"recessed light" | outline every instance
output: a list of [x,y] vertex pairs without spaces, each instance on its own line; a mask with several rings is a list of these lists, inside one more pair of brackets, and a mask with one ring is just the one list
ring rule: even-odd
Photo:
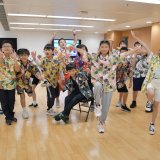
[[150,21],[145,22],[148,24],[152,24],[154,22]]
[[106,30],[109,31],[113,31],[110,29]]
[[98,34],[100,32],[95,32],[93,33]]
[[130,28],[132,26],[125,26],[126,28]]
[[156,4],[160,4],[160,0],[127,0],[125,1],[138,2],[143,3]]

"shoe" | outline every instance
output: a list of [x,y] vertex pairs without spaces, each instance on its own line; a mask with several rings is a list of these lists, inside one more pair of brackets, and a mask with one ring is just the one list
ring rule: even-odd
[[118,101],[116,105],[114,106],[118,107],[121,107],[122,104],[121,101]]
[[53,116],[57,115],[57,111],[56,113],[52,108],[48,110],[47,109],[47,114],[51,116]]
[[23,109],[22,116],[24,119],[28,119],[29,118],[29,114],[27,110],[25,109]]
[[10,120],[12,120],[12,122],[17,122],[17,118],[14,117]]
[[101,109],[102,111],[102,107],[100,106],[95,106],[94,113],[95,111],[95,116],[98,117],[100,117],[102,113]]
[[70,118],[62,113],[60,113],[59,117],[66,123],[68,123],[69,119]]
[[151,101],[147,101],[145,109],[145,112],[149,113],[153,111],[153,103]]
[[127,112],[131,112],[131,111],[126,105],[122,105],[121,108],[122,110]]
[[149,129],[149,133],[150,135],[154,135],[155,133],[155,127],[153,123],[150,123]]
[[98,129],[99,134],[100,133],[104,133],[104,130],[103,123],[99,122],[98,127],[97,126]]
[[38,105],[36,102],[35,106],[33,103],[28,106],[30,107],[36,107],[34,108],[38,107]]
[[136,105],[136,101],[132,101],[132,105],[131,103],[130,108],[134,108],[138,105]]
[[61,120],[60,115],[60,113],[55,116],[54,115],[54,119],[57,121],[60,121]]
[[6,124],[9,125],[13,124],[12,123],[12,120],[8,119],[10,120],[6,120]]
[[3,112],[1,108],[0,110],[0,114],[3,114]]

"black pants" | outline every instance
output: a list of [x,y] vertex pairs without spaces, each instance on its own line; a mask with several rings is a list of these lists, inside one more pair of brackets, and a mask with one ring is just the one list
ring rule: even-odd
[[47,106],[48,106],[47,110],[51,109],[53,107],[56,95],[56,88],[54,88],[51,86],[47,88]]
[[72,93],[70,94],[65,98],[65,102],[64,111],[62,113],[67,116],[69,116],[71,109],[83,99],[85,99],[85,97],[81,92],[73,91],[74,92],[70,92]]
[[11,90],[6,90],[0,89],[0,100],[3,112],[6,117],[6,120],[11,120],[14,116],[14,111],[13,113],[15,101],[15,89]]

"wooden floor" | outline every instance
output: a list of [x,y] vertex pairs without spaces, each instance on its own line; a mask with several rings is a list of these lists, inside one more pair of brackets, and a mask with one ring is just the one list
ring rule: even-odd
[[[156,134],[152,136],[148,134],[148,126],[150,121],[151,115],[144,112],[144,107],[146,100],[145,95],[140,94],[138,100],[138,107],[130,113],[124,112],[114,106],[117,101],[118,94],[114,93],[110,110],[110,114],[105,126],[106,132],[100,135],[97,131],[97,121],[92,112],[87,123],[85,121],[85,113],[80,114],[76,111],[72,111],[69,124],[65,125],[61,122],[57,124],[53,118],[46,115],[46,90],[39,87],[37,88],[39,107],[37,108],[28,108],[31,117],[27,120],[24,120],[21,115],[22,110],[20,105],[18,95],[16,98],[16,103],[15,107],[16,115],[18,119],[18,123],[11,126],[7,126],[3,116],[0,116],[0,160],[94,160],[153,160],[160,160],[160,118],[157,119]],[[63,109],[63,100],[65,96],[63,92],[61,96],[61,107],[59,111]],[[131,101],[131,92],[128,101],[128,106]],[[31,103],[31,99],[27,98],[27,104]]]

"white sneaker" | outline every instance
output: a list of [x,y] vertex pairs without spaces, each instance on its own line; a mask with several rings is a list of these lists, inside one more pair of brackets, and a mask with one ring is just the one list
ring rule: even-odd
[[154,124],[151,124],[150,122],[149,131],[150,135],[154,135],[155,133],[155,128]]
[[101,109],[102,111],[102,107],[100,106],[95,106],[94,113],[95,111],[95,116],[98,117],[100,117],[102,113]]
[[153,103],[151,101],[147,101],[145,109],[146,112],[152,112],[153,108],[152,110],[153,106]]
[[98,127],[97,128],[99,133],[104,133],[104,130],[103,123],[99,122]]
[[122,105],[121,100],[120,102],[119,100],[115,106],[117,107],[121,107]]
[[47,115],[53,116],[57,115],[57,111],[56,113],[52,108],[49,110],[47,110]]
[[22,116],[24,119],[28,119],[29,118],[29,114],[27,110],[25,109],[23,109]]
[[50,87],[51,85],[46,79],[41,85],[41,87]]

